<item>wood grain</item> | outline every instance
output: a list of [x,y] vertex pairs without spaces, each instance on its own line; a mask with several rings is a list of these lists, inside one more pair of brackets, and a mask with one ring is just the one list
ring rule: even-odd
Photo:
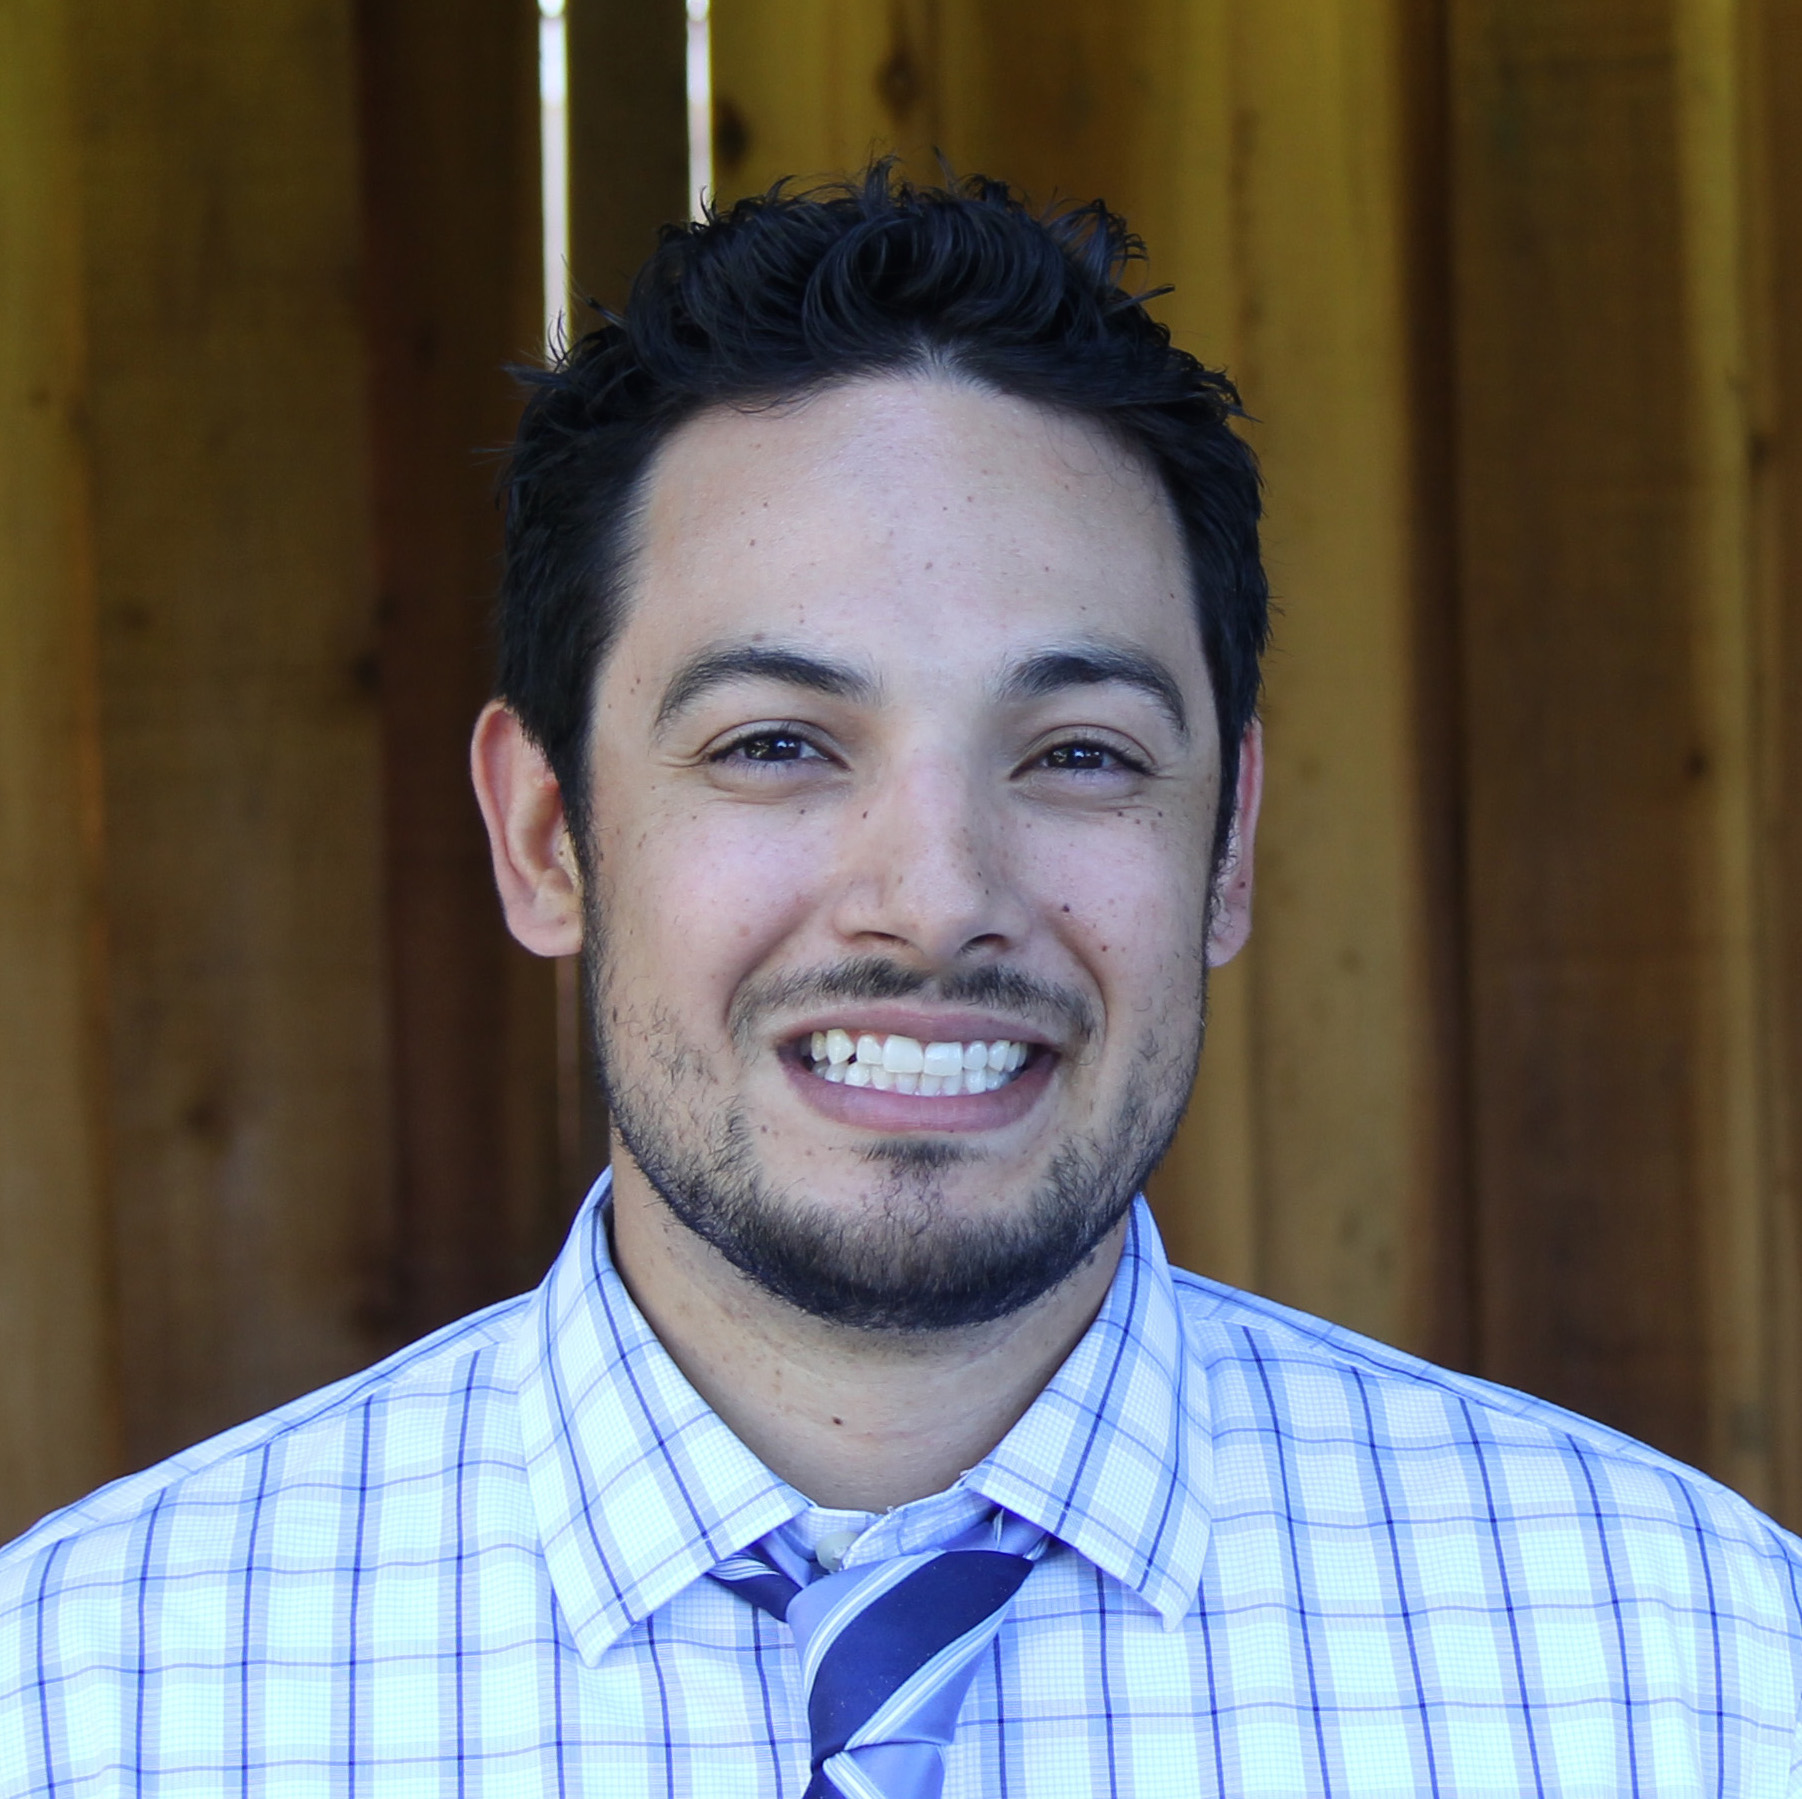
[[365,0],[358,14],[371,452],[379,600],[379,672],[396,1218],[385,1325],[398,1342],[534,1283],[555,1250],[581,1189],[557,1155],[553,969],[514,946],[502,922],[467,770],[468,732],[492,684],[491,614],[499,570],[501,446],[511,438],[521,394],[508,366],[537,363],[541,325],[536,14],[519,0],[463,0],[448,31],[445,7],[422,0]]
[[118,1334],[128,1457],[143,1462],[365,1362],[384,1342],[392,1227],[378,659],[362,328],[354,34],[346,0],[109,0],[77,8],[79,85],[84,102],[91,443],[105,790]]
[[916,178],[938,179],[934,150],[949,145],[943,103],[946,72],[940,40],[941,25],[959,10],[945,0],[895,0],[885,6],[850,0],[718,0],[711,8],[715,108],[714,177],[722,199],[763,190],[779,178],[796,177],[802,184],[861,168],[876,154],[898,153]]
[[1247,396],[1268,488],[1267,560],[1280,613],[1266,679],[1269,773],[1250,979],[1261,1288],[1389,1341],[1453,1354],[1457,1323],[1441,1305],[1442,1229],[1461,1198],[1448,1184],[1444,992],[1435,987],[1421,697],[1443,674],[1421,666],[1420,610],[1438,597],[1423,584],[1418,340],[1409,328],[1412,272],[1408,63],[1403,54],[1404,7],[1274,5],[1230,14],[1231,126],[1227,196],[1235,267],[1232,365]]
[[683,0],[569,0],[566,8],[569,100],[571,274],[574,294],[618,307],[632,275],[654,247],[660,226],[687,217],[686,18]]
[[1766,1386],[1756,1410],[1738,1420],[1755,1453],[1764,1455],[1771,1508],[1793,1528],[1802,1525],[1802,9],[1791,0],[1765,0],[1748,11],[1732,72],[1744,85],[1740,140],[1745,158],[1745,260],[1727,275],[1745,280],[1749,404],[1744,443],[1750,497],[1752,574],[1756,614],[1753,685],[1760,735],[1753,823],[1764,966],[1759,970],[1767,1147],[1765,1215],[1753,1246],[1759,1264],[1739,1277],[1765,1330],[1759,1345]]
[[104,1156],[100,794],[96,753],[95,658],[85,459],[80,438],[85,376],[82,321],[80,146],[64,9],[54,0],[26,0],[0,9],[0,1540],[119,1469],[118,1419],[111,1340]]
[[1701,881],[1724,785],[1745,773],[1708,724],[1698,679],[1702,486],[1684,286],[1679,61],[1668,8],[1646,4],[1468,0],[1453,9],[1459,446],[1476,1168],[1484,1372],[1559,1400],[1694,1460],[1710,1450],[1705,1222],[1722,1170],[1700,1134],[1709,990],[1722,974]]

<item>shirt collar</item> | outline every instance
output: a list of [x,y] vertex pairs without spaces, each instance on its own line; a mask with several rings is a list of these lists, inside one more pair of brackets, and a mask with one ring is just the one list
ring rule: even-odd
[[582,1659],[592,1665],[617,1639],[718,1563],[803,1510],[805,1498],[768,1470],[701,1399],[667,1354],[627,1292],[611,1262],[606,1223],[610,1179],[604,1174],[586,1201],[567,1242],[529,1308],[514,1344],[528,1482],[551,1582]]
[[[806,1510],[806,1499],[762,1464],[690,1387],[633,1303],[610,1260],[605,1210],[610,1184],[604,1175],[589,1197],[560,1256],[522,1319],[509,1370],[518,1390],[529,1486],[550,1578],[582,1659],[592,1665],[621,1636],[725,1558]],[[1039,1398],[990,1455],[959,1482],[1043,1528],[1145,1599],[1173,1628],[1196,1598],[1206,1546],[1210,1445],[1202,1384],[1185,1376],[1181,1320],[1167,1262],[1143,1201],[1135,1205],[1119,1270],[1098,1316]]]
[[1213,1464],[1206,1382],[1186,1351],[1184,1325],[1167,1259],[1149,1208],[1136,1200],[1119,1268],[1098,1316],[1039,1397],[991,1454],[964,1478],[967,1484],[1066,1543],[1157,1610],[1167,1629],[1174,1629],[1197,1599],[1208,1542]]

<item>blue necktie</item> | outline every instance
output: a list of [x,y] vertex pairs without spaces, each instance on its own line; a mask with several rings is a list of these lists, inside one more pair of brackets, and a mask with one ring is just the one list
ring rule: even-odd
[[1031,1556],[992,1549],[949,1549],[905,1556],[822,1576],[803,1586],[783,1571],[762,1544],[755,1544],[713,1569],[713,1578],[792,1626],[800,1653],[812,1741],[812,1775],[803,1799],[940,1799],[944,1778],[943,1756],[977,1663],[999,1629],[1011,1601],[1033,1565]]

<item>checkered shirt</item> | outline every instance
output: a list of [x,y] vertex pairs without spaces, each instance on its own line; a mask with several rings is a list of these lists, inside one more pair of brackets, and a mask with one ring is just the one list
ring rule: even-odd
[[[1104,1309],[1046,1390],[993,1453],[949,1491],[866,1521],[852,1563],[922,1547],[996,1504],[1050,1533],[1052,1542],[975,1677],[948,1762],[946,1797],[1518,1795],[1802,1795],[1802,1545],[1712,1482],[1621,1436],[1514,1393],[1445,1372],[1294,1312],[1170,1269],[1142,1205]],[[608,1260],[602,1184],[542,1287],[49,1517],[0,1556],[0,1795],[377,1799],[769,1799],[805,1786],[809,1742],[794,1648],[786,1627],[704,1575],[722,1559],[785,1523],[806,1539],[842,1525],[766,1470],[688,1386],[630,1301]]]

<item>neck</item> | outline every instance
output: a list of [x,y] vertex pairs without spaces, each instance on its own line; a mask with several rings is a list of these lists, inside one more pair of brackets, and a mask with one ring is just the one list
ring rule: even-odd
[[764,1464],[819,1506],[876,1512],[944,1489],[988,1454],[1027,1409],[1094,1319],[1117,1267],[1126,1226],[1123,1220],[1069,1280],[1005,1319],[967,1329],[909,1334],[851,1330],[809,1316],[763,1292],[673,1216],[616,1142],[613,1224],[614,1260],[631,1296],[678,1367],[710,1407]]

